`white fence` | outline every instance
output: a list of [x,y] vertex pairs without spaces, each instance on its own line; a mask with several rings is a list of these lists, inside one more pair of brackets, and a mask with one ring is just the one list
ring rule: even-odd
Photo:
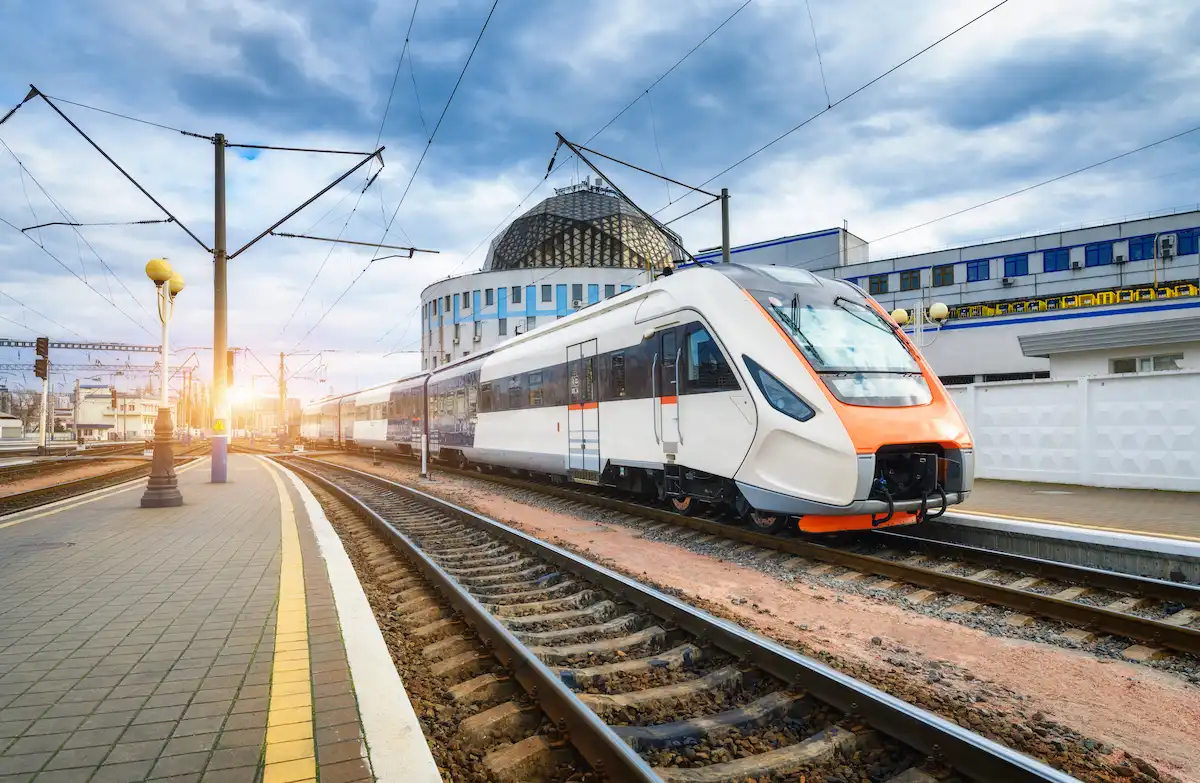
[[1175,372],[972,385],[948,389],[967,421],[976,447],[976,477],[1110,487],[1200,491],[1200,371]]

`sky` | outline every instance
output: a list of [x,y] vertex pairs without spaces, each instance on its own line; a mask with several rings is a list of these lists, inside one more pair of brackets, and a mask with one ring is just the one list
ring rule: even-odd
[[[0,129],[0,219],[0,264],[0,337],[159,344],[153,287],[142,271],[147,259],[166,256],[187,281],[170,328],[174,361],[198,362],[202,379],[211,376],[214,147],[208,137],[221,132],[231,143],[364,151],[383,145],[384,168],[371,161],[278,230],[440,251],[372,262],[373,249],[269,236],[229,262],[229,345],[241,348],[235,382],[267,385],[285,351],[291,395],[307,399],[400,377],[419,367],[416,319],[424,286],[481,267],[490,238],[510,219],[588,171],[572,160],[545,178],[558,133],[589,146],[697,186],[991,7],[999,0],[753,0],[672,72],[663,75],[746,0],[499,0],[480,39],[493,0],[420,0],[365,0],[55,0],[0,4],[0,117],[35,86],[46,95],[164,125],[160,128],[59,101],[58,107],[179,220],[177,224],[50,226],[22,234],[20,229],[54,221],[121,224],[165,218],[162,212],[40,98],[25,103]],[[1200,125],[1199,7],[1188,0],[1010,0],[998,9],[707,185],[730,188],[734,245],[843,225],[868,242]],[[1197,205],[1199,132],[1025,194],[871,244],[872,259]],[[232,253],[360,161],[363,157],[231,147],[226,154],[229,246]],[[701,202],[644,174],[607,164],[605,173],[643,207],[669,220]],[[672,224],[692,252],[720,243],[719,212],[714,206]],[[58,351],[55,362],[152,364],[148,355]],[[32,364],[32,350],[0,348],[0,362]],[[34,385],[32,371],[0,373],[10,389]],[[53,378],[67,387],[79,372]]]

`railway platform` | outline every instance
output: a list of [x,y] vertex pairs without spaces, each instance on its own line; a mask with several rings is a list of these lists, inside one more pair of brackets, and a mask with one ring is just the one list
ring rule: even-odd
[[954,509],[956,513],[1000,517],[1011,520],[1103,531],[1113,533],[1200,542],[1200,496],[1194,493],[1152,490],[1099,488],[1095,487],[977,479],[969,501]]
[[325,783],[441,780],[414,713],[347,554],[312,494],[293,475],[258,456],[231,454],[226,485],[209,484],[206,458],[179,470],[183,507],[145,510],[138,506],[145,479],[0,518],[0,783],[83,781],[105,783],[143,780],[261,782],[320,780]]

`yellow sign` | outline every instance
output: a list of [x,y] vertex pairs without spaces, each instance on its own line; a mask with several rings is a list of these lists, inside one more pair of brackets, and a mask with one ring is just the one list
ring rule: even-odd
[[213,428],[215,433],[219,433],[224,432],[225,428],[225,422],[221,419],[215,420]]

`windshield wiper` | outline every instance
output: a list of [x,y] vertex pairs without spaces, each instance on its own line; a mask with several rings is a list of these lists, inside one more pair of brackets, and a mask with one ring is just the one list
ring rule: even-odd
[[[889,325],[880,325],[881,319],[875,311],[868,306],[839,295],[834,300],[834,304],[859,320],[873,327],[892,334],[895,330]],[[857,312],[846,307],[842,304],[843,302],[851,304],[868,311],[874,316],[874,320],[869,320],[858,315]]]
[[793,333],[800,339],[815,361],[824,367],[825,362],[814,344],[805,336],[803,332],[798,326],[782,309],[772,303],[771,307],[792,333]]

